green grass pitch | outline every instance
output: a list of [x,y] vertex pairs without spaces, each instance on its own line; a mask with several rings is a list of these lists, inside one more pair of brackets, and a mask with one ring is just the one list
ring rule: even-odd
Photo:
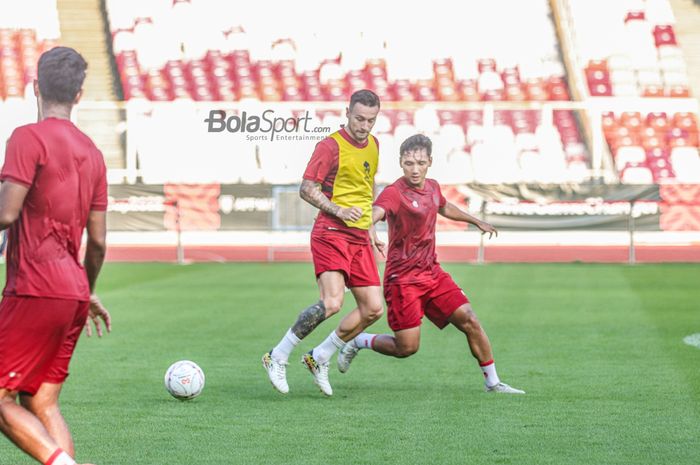
[[[683,344],[683,337],[700,331],[700,267],[696,265],[474,265],[444,266],[464,288],[491,339],[500,376],[506,382],[528,391],[526,396],[484,394],[481,373],[469,353],[464,337],[452,327],[441,332],[426,321],[419,353],[402,361],[362,350],[348,374],[330,372],[335,395],[324,399],[300,364],[300,356],[323,339],[340,320],[337,315],[302,342],[293,355],[287,372],[291,391],[286,397],[274,392],[260,363],[261,355],[278,341],[300,310],[318,298],[310,264],[106,264],[98,292],[114,316],[113,332],[102,340],[81,338],[62,397],[62,409],[73,431],[79,462],[93,462],[99,465],[234,464],[360,465],[365,464],[700,464],[700,349]],[[202,365],[207,384],[201,397],[185,403],[171,398],[163,388],[163,375],[170,362],[188,358]],[[0,465],[21,465],[34,463],[0,438]],[[385,317],[370,331],[387,332]],[[354,301],[348,293],[344,311],[351,309]]]

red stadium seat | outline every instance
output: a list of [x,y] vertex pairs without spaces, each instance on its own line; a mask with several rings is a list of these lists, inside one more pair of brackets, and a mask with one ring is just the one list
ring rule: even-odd
[[623,112],[620,116],[619,123],[625,128],[631,132],[637,133],[641,132],[644,124],[640,112]]
[[434,84],[432,80],[418,80],[413,87],[413,93],[418,101],[434,101],[438,99],[434,90]]
[[660,86],[655,86],[651,85],[653,86],[645,86],[642,92],[642,96],[645,97],[665,97],[665,95],[664,88]]
[[470,80],[467,80],[458,82],[458,88],[462,96],[462,100],[469,102],[480,101],[480,95],[477,86],[476,81]]
[[626,16],[624,22],[627,23],[631,21],[644,21],[646,20],[646,16],[644,11],[629,11]]
[[653,33],[655,44],[657,48],[666,45],[677,45],[674,29],[671,25],[658,25],[654,27]]
[[492,58],[482,58],[477,61],[477,68],[480,74],[486,71],[496,72],[497,70],[496,61]]
[[674,86],[668,90],[667,94],[669,97],[676,98],[689,98],[691,94],[689,88],[685,86]]
[[673,115],[673,126],[680,128],[685,129],[691,132],[698,132],[697,121],[697,117],[694,113],[680,112]]
[[613,95],[612,91],[612,87],[608,84],[601,83],[593,84],[594,85],[589,84],[589,89],[591,96],[611,96]]
[[454,81],[454,77],[453,64],[451,59],[441,59],[433,61],[433,68],[436,79],[443,77],[449,79],[450,81]]
[[505,90],[506,99],[510,101],[524,101],[528,100],[528,95],[525,90],[524,85],[518,84],[512,85],[506,85]]
[[502,88],[501,90],[490,90],[485,92],[481,94],[483,101],[502,101],[506,99],[505,92]]
[[453,102],[462,100],[461,95],[455,85],[450,86],[446,85],[443,85],[437,88],[437,96],[438,100],[443,101],[451,101]]
[[347,101],[349,98],[349,94],[346,90],[346,86],[344,81],[340,80],[335,80],[328,82],[325,88],[326,94],[329,100],[334,101]]

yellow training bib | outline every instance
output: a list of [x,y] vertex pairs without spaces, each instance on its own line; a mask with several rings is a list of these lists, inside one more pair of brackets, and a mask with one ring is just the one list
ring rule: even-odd
[[363,148],[358,148],[344,138],[338,131],[329,136],[337,142],[339,148],[338,167],[333,186],[333,194],[331,200],[336,204],[344,208],[355,207],[362,208],[363,216],[356,222],[345,221],[347,226],[366,230],[371,226],[374,178],[378,164],[378,146],[373,136],[369,135],[367,145]]

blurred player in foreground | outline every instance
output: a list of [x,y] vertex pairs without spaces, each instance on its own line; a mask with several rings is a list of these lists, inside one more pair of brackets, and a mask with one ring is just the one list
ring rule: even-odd
[[300,197],[320,210],[311,233],[311,247],[320,300],[302,311],[294,324],[271,351],[263,355],[262,362],[275,389],[284,394],[289,391],[286,376],[286,368],[290,354],[296,345],[326,319],[338,312],[342,308],[346,287],[350,288],[358,307],[351,311],[321,344],[303,356],[302,361],[314,377],[314,382],[325,395],[330,396],[333,392],[328,378],[329,362],[336,351],[378,319],[384,312],[378,271],[372,246],[376,239],[372,221],[372,203],[374,196],[374,178],[378,163],[378,141],[371,133],[380,109],[379,96],[368,90],[359,90],[352,95],[346,113],[348,120],[345,126],[317,144],[304,174],[300,192]]
[[[5,162],[0,175],[0,229],[10,228],[7,258],[7,280],[0,306],[0,430],[22,450],[41,463],[48,465],[74,465],[74,446],[70,432],[59,408],[59,393],[68,374],[68,366],[81,331],[86,325],[88,337],[93,332],[87,322],[89,316],[95,325],[98,336],[102,336],[101,321],[109,332],[111,328],[110,316],[93,291],[106,251],[106,217],[107,199],[106,167],[101,153],[90,139],[72,124],[70,117],[72,108],[80,99],[87,63],[74,49],[57,47],[40,56],[34,89],[38,105],[38,122],[16,128],[8,143]],[[78,260],[83,232],[87,227],[87,241],[84,265]]]
[[345,374],[359,350],[365,349],[400,358],[414,355],[419,348],[421,319],[425,314],[440,330],[450,323],[466,335],[471,353],[477,360],[485,378],[485,391],[518,394],[525,393],[501,382],[496,371],[490,342],[464,293],[438,263],[435,250],[435,228],[438,213],[447,218],[472,224],[490,237],[498,232],[493,226],[466,213],[445,199],[437,181],[425,178],[432,161],[432,144],[429,138],[419,134],[407,138],[400,147],[400,162],[404,175],[383,190],[373,206],[373,223],[387,219],[389,227],[389,243],[384,281],[384,294],[388,309],[388,322],[395,335],[362,333],[342,348],[338,356],[338,369]]

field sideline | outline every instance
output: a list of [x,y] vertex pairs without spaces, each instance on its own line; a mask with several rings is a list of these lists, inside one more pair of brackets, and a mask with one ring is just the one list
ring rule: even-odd
[[[326,336],[339,321],[336,316],[304,341],[292,356],[288,377],[291,391],[286,397],[274,392],[260,364],[260,356],[276,343],[301,309],[318,298],[310,264],[197,264],[191,265],[107,263],[97,292],[114,316],[113,333],[100,341],[82,338],[63,395],[63,408],[75,439],[79,462],[120,465],[220,464],[518,464],[700,464],[700,349],[682,343],[683,337],[700,332],[700,265],[499,264],[483,266],[452,264],[444,266],[464,288],[493,343],[499,374],[504,381],[527,391],[525,397],[484,394],[480,371],[470,356],[463,336],[451,327],[441,332],[426,322],[420,352],[407,360],[390,359],[368,351],[361,352],[347,375],[330,372],[335,394],[330,400],[322,397],[297,359]],[[190,402],[175,401],[163,389],[163,375],[170,362],[188,358],[200,364],[208,377],[202,397]],[[0,465],[33,464],[4,439],[0,439]],[[385,317],[371,331],[387,331]],[[352,308],[353,301],[349,293],[345,308]]]

